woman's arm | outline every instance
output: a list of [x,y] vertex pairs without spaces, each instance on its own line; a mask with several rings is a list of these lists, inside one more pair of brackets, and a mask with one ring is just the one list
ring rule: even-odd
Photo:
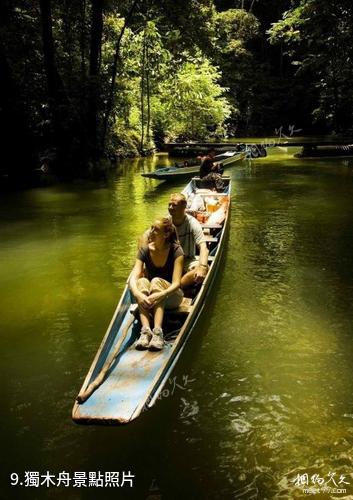
[[150,229],[147,229],[140,237],[138,240],[138,249],[143,248],[141,247],[146,247],[148,244],[149,237],[150,231]]
[[136,259],[135,264],[131,273],[129,281],[129,287],[138,303],[140,305],[145,308],[151,307],[151,305],[148,296],[140,292],[137,286],[137,280],[143,276],[143,268],[144,264],[140,259]]

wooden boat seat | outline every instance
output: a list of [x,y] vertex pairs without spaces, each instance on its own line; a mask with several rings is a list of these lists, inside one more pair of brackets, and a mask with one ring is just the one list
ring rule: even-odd
[[202,229],[221,229],[223,226],[220,224],[213,224],[201,223]]
[[197,194],[202,197],[211,197],[213,196],[218,198],[223,197],[228,197],[228,194],[226,193],[212,192],[214,191],[206,190],[209,192],[203,192],[203,190],[197,188],[196,193]]
[[218,242],[218,238],[212,236],[207,234],[204,235],[204,241],[205,239],[206,243],[214,243]]

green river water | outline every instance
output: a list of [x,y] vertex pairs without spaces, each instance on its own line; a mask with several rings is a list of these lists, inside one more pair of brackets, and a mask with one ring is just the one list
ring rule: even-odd
[[[169,193],[180,190],[184,184],[170,186],[140,177],[141,170],[155,168],[156,159],[129,160],[119,167],[108,182],[77,184],[36,189],[0,196],[0,223],[1,391],[2,395],[1,416],[2,473],[0,498],[7,499],[156,499],[308,498],[297,476],[308,474],[308,486],[317,487],[320,478],[330,487],[346,488],[346,492],[320,492],[315,498],[353,498],[353,306],[353,160],[295,160],[284,150],[273,150],[266,159],[242,163],[226,172],[233,177],[233,189],[230,228],[224,263],[205,314],[194,331],[160,402],[133,423],[122,427],[79,426],[70,421],[73,403],[100,343],[134,261],[137,238],[156,216],[165,213]],[[24,486],[27,471],[53,474],[83,472],[131,471],[135,476],[133,487]],[[17,473],[22,485],[11,486],[10,473]]]

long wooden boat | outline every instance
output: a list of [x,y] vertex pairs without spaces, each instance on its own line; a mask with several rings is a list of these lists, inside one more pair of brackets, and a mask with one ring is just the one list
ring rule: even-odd
[[[156,352],[135,350],[134,344],[139,335],[140,327],[135,300],[127,285],[124,290],[113,317],[84,382],[73,409],[72,418],[76,423],[118,424],[127,423],[137,418],[140,414],[154,405],[170,376],[190,334],[205,306],[206,301],[219,268],[229,222],[231,183],[229,177],[224,177],[224,190],[220,192],[201,189],[203,181],[198,178],[193,178],[182,192],[190,199],[198,194],[209,203],[209,198],[219,202],[224,211],[224,221],[216,224],[207,221],[207,210],[192,214],[202,221],[203,230],[209,246],[209,270],[207,276],[194,297],[184,298],[178,309],[166,311],[164,328],[166,344],[162,351]],[[94,384],[98,387],[92,391]],[[111,365],[109,358],[113,358]]]
[[310,159],[323,158],[336,158],[353,157],[353,144],[339,145],[326,145],[322,146],[312,145],[308,144],[303,147],[301,152],[294,155],[295,157],[300,158]]
[[174,156],[197,156],[203,153],[206,149],[213,148],[220,154],[226,152],[232,151],[240,153],[241,152],[245,152],[247,158],[256,158],[265,157],[267,154],[266,148],[269,147],[262,143],[250,143],[248,142],[244,143],[222,142],[223,143],[215,142],[206,142],[204,143],[188,142],[186,143],[167,143],[163,145],[170,154],[172,152]]
[[[162,180],[173,180],[185,178],[194,176],[199,174],[200,166],[200,161],[199,163],[184,166],[183,164],[160,168],[152,172],[147,172],[140,174],[144,177]],[[214,162],[221,162],[222,168],[229,167],[241,160],[245,158],[247,154],[246,152],[228,151],[218,155],[214,157]]]

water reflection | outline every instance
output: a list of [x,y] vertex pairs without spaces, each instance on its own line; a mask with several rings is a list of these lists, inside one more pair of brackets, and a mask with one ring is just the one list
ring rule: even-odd
[[[175,374],[188,376],[194,383],[159,402],[155,408],[129,427],[118,428],[76,427],[70,421],[71,405],[109,322],[135,256],[137,238],[154,218],[166,212],[169,194],[182,188],[182,184],[170,185],[141,177],[141,170],[154,168],[161,158],[123,161],[115,175],[100,185],[82,184],[34,190],[2,199],[0,257],[2,324],[3,386],[3,443],[9,450],[4,470],[26,470],[31,449],[31,469],[110,470],[134,469],[139,481],[131,497],[145,498],[157,492],[164,498],[300,498],[300,491],[292,485],[297,473],[345,475],[352,484],[346,493],[353,496],[353,416],[352,393],[353,349],[351,340],[353,276],[352,253],[353,232],[352,173],[347,161],[289,159],[274,150],[267,159],[245,163],[229,170],[234,188],[231,228],[223,270],[208,309],[189,342]],[[97,492],[88,491],[81,498],[97,498]]]

